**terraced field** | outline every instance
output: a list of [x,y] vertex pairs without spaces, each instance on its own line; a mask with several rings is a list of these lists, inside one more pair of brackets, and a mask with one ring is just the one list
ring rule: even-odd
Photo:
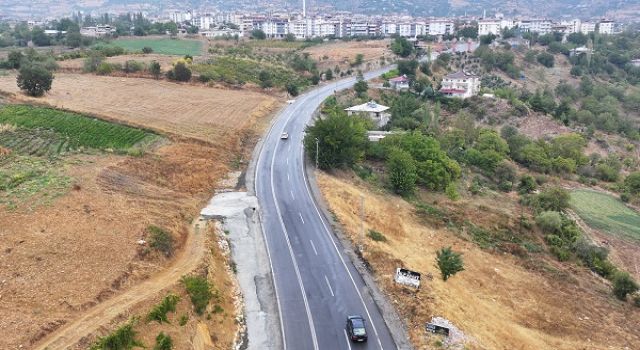
[[626,206],[619,200],[614,197],[607,194],[588,190],[576,190],[571,193],[571,204],[581,218],[590,226],[608,234],[640,240],[640,215],[636,212]]

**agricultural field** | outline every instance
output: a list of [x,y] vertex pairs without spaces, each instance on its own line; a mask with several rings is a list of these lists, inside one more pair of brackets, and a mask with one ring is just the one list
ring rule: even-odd
[[125,78],[60,73],[56,75],[51,91],[42,98],[36,99],[23,95],[18,89],[15,82],[15,76],[0,77],[0,91],[12,94],[19,100],[44,102],[54,107],[96,115],[161,132],[193,138],[213,143],[220,141],[220,137],[233,130],[241,129],[257,121],[277,108],[278,104],[275,98],[264,94],[243,90],[229,90],[147,79]]
[[[168,70],[175,61],[176,61],[183,56],[175,56],[160,54],[130,54],[128,55],[124,55],[109,57],[107,57],[103,60],[108,63],[124,65],[127,61],[132,60],[149,65],[152,61],[156,61],[161,64],[161,69],[164,71]],[[85,58],[79,58],[75,59],[71,59],[57,62],[61,70],[82,71],[84,66]]]
[[310,54],[310,57],[317,61],[319,68],[325,69],[329,68],[333,69],[335,66],[339,66],[342,70],[346,70],[355,59],[356,55],[360,54],[364,55],[365,66],[359,69],[365,69],[369,64],[371,68],[378,66],[382,57],[389,58],[394,56],[388,47],[391,41],[387,40],[371,40],[369,41],[361,41],[337,42],[318,45],[305,48],[302,52]]
[[624,205],[620,200],[608,194],[587,190],[574,190],[571,194],[571,205],[579,216],[591,227],[621,238],[628,238],[640,240],[640,216],[638,213]]
[[111,45],[121,47],[130,52],[141,52],[144,47],[149,47],[153,49],[153,52],[159,54],[184,56],[185,55],[198,56],[202,54],[203,43],[199,40],[180,39],[160,38],[154,38],[132,39],[127,38],[114,40]]
[[0,108],[0,125],[12,126],[11,130],[0,132],[0,145],[12,150],[30,155],[51,155],[79,148],[90,148],[102,150],[108,149],[120,151],[126,151],[146,139],[152,139],[154,135],[146,131],[93,118],[89,118],[78,114],[46,108],[41,108],[24,105],[8,105]]

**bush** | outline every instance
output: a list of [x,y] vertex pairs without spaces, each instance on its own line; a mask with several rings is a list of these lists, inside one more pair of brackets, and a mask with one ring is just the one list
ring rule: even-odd
[[17,78],[17,84],[19,88],[27,93],[28,95],[38,97],[43,95],[43,94],[51,89],[52,82],[54,77],[50,71],[38,64],[30,64],[24,65],[20,68]]
[[373,230],[369,230],[367,236],[373,240],[379,242],[386,242],[387,240],[385,236],[381,233],[377,231]]
[[142,48],[142,52],[145,54],[149,54],[153,52],[153,48],[146,46]]
[[538,54],[537,58],[536,58],[538,62],[548,68],[550,68],[554,66],[554,62],[555,60],[553,55],[545,52],[541,52],[543,53]]
[[123,69],[125,72],[130,73],[138,72],[144,70],[145,66],[144,63],[133,60],[129,60],[127,61],[126,61],[124,66]]
[[158,79],[160,77],[161,73],[161,67],[160,63],[154,60],[154,61],[151,62],[149,68],[149,72],[153,75],[155,79]]
[[389,181],[395,193],[400,194],[410,194],[414,190],[417,178],[417,170],[415,162],[410,153],[399,148],[394,147],[388,151],[388,156],[386,164],[386,169],[389,175]]
[[299,90],[297,85],[294,83],[287,83],[286,85],[286,89],[288,94],[294,97],[298,95],[299,94]]
[[183,82],[187,82],[190,81],[192,74],[191,69],[183,62],[177,62],[172,70],[167,73],[167,77],[170,79]]
[[537,188],[536,180],[530,175],[524,175],[520,177],[520,181],[518,187],[518,192],[521,194],[528,194],[534,192]]
[[437,252],[437,265],[440,269],[443,280],[447,281],[449,277],[455,275],[455,274],[464,270],[464,266],[461,253],[452,252],[451,247],[443,248]]
[[538,209],[545,211],[555,211],[560,212],[569,207],[569,201],[570,197],[569,192],[559,187],[552,187],[544,190],[537,196],[536,200]]
[[448,184],[445,189],[445,193],[450,200],[455,201],[459,199],[460,197],[457,190],[456,184],[452,182]]
[[561,230],[562,222],[561,218],[560,213],[553,211],[546,211],[539,214],[536,218],[536,222],[545,233],[556,233]]
[[106,62],[101,62],[96,69],[96,74],[101,75],[108,75],[112,73],[113,71],[113,66],[110,64]]
[[146,318],[147,322],[156,321],[159,323],[163,323],[164,322],[169,323],[167,316],[167,312],[175,312],[176,306],[180,299],[180,297],[174,294],[169,294],[157,305],[150,311]]
[[168,335],[167,335],[162,332],[160,332],[156,338],[156,343],[153,348],[153,350],[171,350],[173,349],[173,345],[172,338]]
[[633,302],[633,303],[636,307],[640,307],[640,293],[635,293],[632,298]]
[[180,318],[178,324],[181,326],[183,326],[187,324],[189,317],[187,314],[183,314]]
[[203,277],[197,276],[186,276],[182,278],[182,281],[185,286],[186,290],[190,297],[192,303],[197,314],[202,315],[204,312],[212,296],[211,287],[207,279]]
[[616,297],[621,300],[626,300],[626,295],[634,293],[639,289],[638,285],[627,272],[622,272],[618,271],[613,277],[613,292]]
[[147,228],[150,233],[149,243],[150,247],[162,253],[167,257],[169,257],[173,254],[174,244],[174,240],[171,234],[160,228],[152,225]]
[[135,339],[136,333],[133,328],[137,320],[133,319],[107,336],[98,338],[95,344],[90,347],[90,350],[127,350],[136,347],[144,347],[142,343]]

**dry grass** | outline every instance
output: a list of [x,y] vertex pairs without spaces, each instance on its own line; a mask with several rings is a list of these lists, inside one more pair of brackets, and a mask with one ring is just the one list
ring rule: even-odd
[[0,77],[0,91],[15,94],[15,98],[21,101],[45,103],[55,107],[101,116],[160,131],[177,135],[194,138],[213,143],[230,134],[255,124],[259,119],[275,110],[278,105],[274,98],[263,94],[240,90],[227,90],[147,79],[122,78],[75,74],[57,74],[51,91],[43,98],[32,98],[20,93],[16,85],[14,76]]
[[367,63],[374,65],[378,64],[381,57],[391,58],[394,54],[386,47],[390,44],[390,40],[374,40],[370,41],[359,41],[341,42],[312,46],[302,51],[308,53],[312,58],[318,61],[318,67],[324,69],[329,68],[333,69],[336,65],[340,66],[344,71],[349,65],[349,63],[354,61],[357,54],[363,54],[365,63],[360,69],[364,69]]
[[[619,349],[640,347],[640,337],[636,331],[640,320],[640,312],[614,300],[606,283],[585,270],[562,265],[541,256],[527,261],[510,255],[492,254],[442,228],[437,229],[423,223],[415,216],[413,206],[400,198],[373,191],[362,183],[344,176],[333,177],[320,172],[318,179],[325,198],[349,237],[353,240],[358,239],[360,193],[366,194],[366,229],[372,229],[384,234],[389,242],[382,243],[367,241],[364,256],[370,262],[379,283],[396,305],[408,325],[411,339],[418,349],[431,349],[435,340],[425,335],[424,324],[434,316],[446,317],[475,340],[467,344],[470,349]],[[440,278],[435,263],[435,252],[443,246],[452,246],[454,250],[463,253],[466,269],[445,283]],[[439,197],[435,197],[439,204],[449,207],[476,207],[463,215],[472,221],[479,217],[502,216],[514,200],[505,198],[483,201],[484,208],[464,200],[454,205]],[[425,277],[420,291],[414,292],[397,286],[392,282],[394,269],[401,266],[421,272]]]

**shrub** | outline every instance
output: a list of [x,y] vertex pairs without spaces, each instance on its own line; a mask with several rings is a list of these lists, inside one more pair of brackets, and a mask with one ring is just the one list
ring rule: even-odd
[[153,52],[153,48],[146,46],[142,48],[142,52],[145,54],[148,54]]
[[545,233],[558,233],[561,229],[562,223],[562,219],[559,212],[552,211],[546,211],[539,214],[536,218],[536,222]]
[[530,175],[524,175],[520,177],[520,181],[518,187],[518,192],[521,194],[528,194],[533,192],[536,190],[537,186],[535,179]]
[[299,90],[297,85],[294,83],[287,83],[286,85],[286,89],[288,94],[294,97],[298,95],[299,94]]
[[141,71],[145,69],[144,63],[133,60],[127,60],[125,63],[123,70],[128,73],[132,73]]
[[443,280],[447,281],[449,277],[455,275],[455,274],[464,270],[464,266],[461,253],[452,252],[451,247],[443,248],[437,252],[437,265],[441,272]]
[[154,60],[154,61],[151,62],[149,68],[149,72],[153,75],[155,79],[158,79],[160,77],[161,73],[161,67],[160,63]]
[[187,314],[183,314],[180,318],[178,324],[181,326],[183,326],[187,324],[189,317]]
[[389,176],[389,180],[395,193],[402,194],[410,194],[414,190],[417,178],[417,170],[415,162],[410,153],[399,148],[394,147],[389,150],[386,166]]
[[167,73],[167,77],[170,79],[178,81],[186,82],[190,81],[192,74],[191,69],[183,62],[177,62],[172,70]]
[[101,62],[96,69],[96,74],[101,75],[108,75],[112,73],[113,71],[113,66],[110,64],[106,62]]
[[150,233],[149,243],[150,247],[154,249],[163,253],[166,257],[170,257],[173,253],[174,246],[174,240],[170,233],[156,226],[151,225],[147,229]]
[[42,96],[43,94],[51,89],[52,82],[54,77],[52,73],[40,65],[38,64],[30,64],[24,65],[20,68],[17,78],[17,86],[31,96]]
[[626,300],[626,295],[634,293],[639,289],[638,285],[627,272],[623,272],[619,271],[613,277],[613,292],[616,297],[621,300]]
[[636,307],[640,307],[640,293],[635,293],[632,298],[633,302],[633,303]]
[[553,55],[545,52],[541,52],[543,53],[538,54],[537,58],[536,58],[538,62],[548,68],[550,68],[554,66],[554,62],[555,60]]
[[381,233],[377,231],[373,230],[369,230],[367,236],[373,240],[379,242],[386,242],[387,240],[385,236]]
[[536,204],[539,209],[545,211],[556,211],[560,212],[569,207],[569,202],[570,196],[567,190],[557,187],[552,187],[544,190],[537,196],[536,200]]
[[156,338],[156,343],[153,348],[153,350],[171,350],[173,349],[173,345],[172,338],[168,335],[167,335],[162,332],[160,332]]
[[207,279],[203,277],[197,276],[186,276],[182,278],[182,281],[185,286],[186,290],[189,295],[194,307],[197,314],[202,315],[204,312],[212,296],[211,287]]
[[150,311],[146,318],[147,322],[156,321],[159,323],[168,322],[167,315],[168,312],[175,312],[176,306],[180,299],[180,297],[174,294],[169,294],[158,304]]
[[456,184],[452,182],[448,184],[445,189],[445,193],[450,200],[455,201],[459,199],[460,197],[457,190]]
[[144,347],[142,343],[135,339],[136,333],[133,328],[137,320],[133,319],[107,336],[98,338],[95,344],[90,347],[90,350],[127,350],[136,347]]

